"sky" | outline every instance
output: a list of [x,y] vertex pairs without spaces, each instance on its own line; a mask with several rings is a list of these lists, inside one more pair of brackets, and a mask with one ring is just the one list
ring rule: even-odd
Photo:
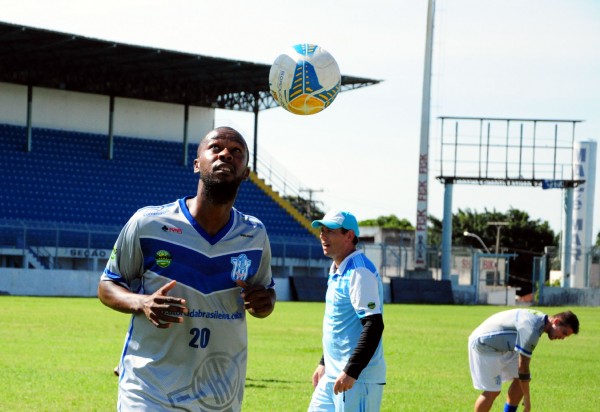
[[[0,0],[0,20],[100,39],[204,55],[269,64],[286,48],[297,43],[315,43],[327,49],[336,59],[342,74],[381,80],[379,84],[340,94],[329,108],[313,116],[296,116],[279,107],[261,112],[258,121],[258,153],[265,158],[306,189],[310,189],[322,209],[337,208],[351,211],[361,220],[392,214],[416,224],[418,171],[423,75],[428,0],[305,0],[301,3],[289,1],[115,0],[77,2],[68,0]],[[440,116],[555,119],[584,120],[576,125],[575,140],[600,140],[600,0],[437,0],[435,10],[429,146],[428,213],[439,218],[443,216],[444,185],[435,178],[439,173]],[[526,211],[533,220],[547,221],[555,232],[561,231],[564,219],[562,190],[520,187],[456,185],[453,190],[453,209],[507,212],[511,207]],[[236,127],[252,142],[254,115],[247,113],[217,110],[215,124]],[[600,207],[595,208],[593,237],[600,230]]]

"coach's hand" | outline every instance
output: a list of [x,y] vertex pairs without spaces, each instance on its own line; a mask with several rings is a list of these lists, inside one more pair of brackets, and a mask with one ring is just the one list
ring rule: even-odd
[[236,280],[237,285],[242,288],[240,295],[244,302],[244,308],[253,316],[259,318],[264,318],[268,316],[273,312],[276,298],[274,289],[268,289],[263,286],[257,285],[249,285],[245,282],[241,280]]
[[352,389],[356,381],[357,380],[347,375],[343,370],[335,381],[334,386],[334,394],[342,393],[348,390]]
[[168,293],[175,285],[177,281],[173,280],[159,289],[154,294],[144,296],[142,309],[148,320],[158,328],[169,328],[172,323],[182,323],[184,319],[182,315],[188,313],[185,299],[171,296],[168,296]]
[[325,372],[325,366],[320,364],[319,364],[313,374],[312,379],[313,388],[317,388],[318,383],[324,374]]

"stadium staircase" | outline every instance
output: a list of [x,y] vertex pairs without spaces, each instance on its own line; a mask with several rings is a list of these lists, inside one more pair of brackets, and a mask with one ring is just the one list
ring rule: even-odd
[[[187,195],[194,195],[198,177],[192,173],[191,160],[187,166],[182,165],[182,143],[118,136],[114,136],[113,159],[108,159],[108,137],[104,135],[43,128],[32,128],[31,151],[26,150],[26,127],[0,124],[0,171],[3,181],[3,189],[0,193],[0,224],[3,230],[14,222],[31,227],[55,227],[52,231],[30,231],[26,240],[6,233],[0,236],[0,245],[17,247],[46,246],[56,244],[56,228],[61,232],[61,246],[89,244],[89,239],[77,238],[90,235],[80,233],[82,227],[95,233],[91,247],[111,249],[119,229],[136,210],[144,206],[165,204]],[[261,180],[256,174],[252,173],[250,179],[242,183],[235,206],[239,210],[260,219],[266,226],[273,245],[273,255],[284,253],[288,256],[308,253],[314,257],[323,255],[309,222],[284,199]],[[197,144],[189,144],[187,159],[195,159]],[[293,245],[301,245],[295,253]],[[73,236],[63,236],[71,232]]]

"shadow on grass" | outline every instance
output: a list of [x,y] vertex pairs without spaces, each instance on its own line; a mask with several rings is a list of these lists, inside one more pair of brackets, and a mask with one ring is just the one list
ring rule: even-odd
[[258,379],[246,378],[246,388],[268,388],[277,386],[281,386],[302,384],[306,384],[306,380],[296,380],[274,379]]

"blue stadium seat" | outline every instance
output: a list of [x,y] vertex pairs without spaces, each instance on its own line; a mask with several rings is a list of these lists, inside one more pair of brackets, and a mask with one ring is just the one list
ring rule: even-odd
[[[120,228],[136,210],[146,205],[158,205],[174,201],[182,196],[194,194],[198,176],[192,173],[192,162],[196,155],[197,144],[188,144],[188,166],[181,165],[181,143],[114,136],[114,156],[112,160],[107,159],[108,140],[106,135],[39,128],[32,129],[32,152],[26,152],[26,129],[21,126],[0,124],[0,172],[5,184],[0,192],[1,216],[6,219],[29,221],[42,220],[64,224],[87,225],[91,224],[114,228]],[[319,246],[314,236],[282,208],[266,193],[250,181],[244,181],[241,186],[235,205],[240,211],[258,218],[266,225],[270,237],[279,237],[299,241],[298,254],[306,254],[310,244]],[[115,234],[105,237],[99,236],[94,242],[111,242],[102,246],[111,249]],[[45,240],[41,234],[37,239]]]

